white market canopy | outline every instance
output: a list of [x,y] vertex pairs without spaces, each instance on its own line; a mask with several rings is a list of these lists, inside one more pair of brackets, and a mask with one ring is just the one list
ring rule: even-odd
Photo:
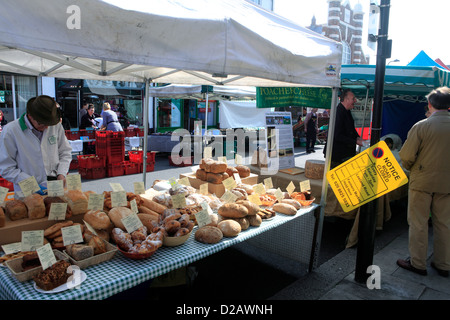
[[150,87],[148,90],[150,97],[156,97],[162,99],[192,99],[203,100],[208,97],[211,100],[256,100],[256,87],[238,86],[223,86],[215,85],[217,86],[199,85],[185,85],[171,84],[166,86]]
[[301,85],[340,87],[339,77],[342,45],[244,0],[126,0],[3,0],[0,12],[0,70],[22,74],[63,78],[93,79],[167,83],[260,86],[278,86]]

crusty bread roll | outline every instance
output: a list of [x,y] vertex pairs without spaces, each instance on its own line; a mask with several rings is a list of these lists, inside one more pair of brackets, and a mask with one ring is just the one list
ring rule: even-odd
[[48,228],[44,230],[44,237],[46,237],[54,235],[64,227],[72,226],[74,224],[72,220],[65,220],[67,221],[58,222],[54,224]]
[[18,199],[13,199],[15,200],[6,201],[5,205],[4,206],[5,210],[5,214],[9,219],[13,221],[23,219],[28,217],[27,208],[24,202],[23,201]]
[[227,168],[226,172],[229,176],[234,178],[234,173],[239,173],[237,169],[234,167],[227,167]]
[[34,193],[24,198],[23,202],[24,202],[27,208],[28,216],[29,219],[39,219],[45,217],[46,213],[46,210],[43,198],[42,196],[36,193]]
[[280,201],[282,202],[280,203],[286,203],[291,205],[295,207],[297,210],[301,208],[301,205],[297,200],[293,199],[284,199]]
[[244,178],[250,176],[250,168],[246,167],[248,166],[240,165],[238,165],[235,167],[238,172],[239,172],[239,176],[242,178]]
[[167,206],[165,206],[152,200],[147,198],[142,195],[141,196],[141,201],[142,201],[141,205],[146,207],[151,210],[160,214],[164,213],[164,212],[167,208]]
[[201,161],[199,165],[200,169],[202,169],[207,172],[216,173],[222,173],[226,172],[228,166],[225,162],[213,160],[214,159],[201,159]]
[[85,214],[88,210],[88,199],[85,194],[85,193],[80,190],[66,190],[63,199],[67,201],[72,211],[72,214],[75,215]]
[[244,217],[248,215],[248,209],[244,206],[240,204],[234,203],[225,203],[225,204],[221,206],[218,210],[218,214],[226,218],[240,218]]
[[108,215],[114,226],[123,230],[126,231],[126,229],[124,225],[121,220],[125,217],[129,215],[133,214],[132,210],[128,208],[124,207],[113,207],[108,213]]
[[242,232],[243,231],[248,229],[250,225],[248,218],[248,216],[240,218],[236,218],[230,219],[239,223],[241,227]]
[[196,178],[203,181],[206,181],[207,177],[207,172],[203,169],[197,169],[196,172]]
[[111,220],[105,212],[98,210],[90,210],[84,214],[83,220],[86,222],[95,229],[106,230],[111,227]]
[[255,215],[260,211],[260,207],[256,204],[248,200],[240,200],[236,201],[236,204],[240,204],[246,207],[248,211],[248,215]]
[[261,225],[262,221],[262,219],[260,215],[256,214],[257,215],[250,215],[246,217],[249,222],[250,226],[257,227],[259,227]]
[[195,240],[202,243],[211,244],[217,243],[223,238],[223,234],[221,230],[217,227],[211,226],[203,226],[196,231],[194,236]]
[[219,173],[207,172],[206,177],[206,181],[215,184],[220,184],[229,177],[227,173],[226,172],[222,173]]
[[287,215],[295,215],[297,212],[297,210],[293,205],[285,203],[275,203],[273,206],[273,210],[280,213]]
[[216,226],[222,231],[224,237],[234,237],[238,235],[241,231],[242,230],[241,225],[237,221],[230,219],[222,221]]

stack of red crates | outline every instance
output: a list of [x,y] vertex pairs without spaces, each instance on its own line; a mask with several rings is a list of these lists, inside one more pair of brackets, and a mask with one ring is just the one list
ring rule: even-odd
[[[135,163],[139,165],[139,172],[142,173],[143,171],[143,151],[129,151],[128,153],[129,157],[129,161]],[[150,172],[154,171],[155,158],[156,152],[147,152],[147,161],[146,172]]]
[[81,177],[85,179],[98,179],[106,177],[105,161],[105,157],[101,157],[91,154],[93,155],[77,155],[78,165],[78,171]]
[[125,132],[123,131],[113,132],[115,131],[96,131],[96,154],[101,157],[105,157],[108,175],[110,177],[123,175],[125,173],[123,164],[125,157],[125,146],[124,142]]

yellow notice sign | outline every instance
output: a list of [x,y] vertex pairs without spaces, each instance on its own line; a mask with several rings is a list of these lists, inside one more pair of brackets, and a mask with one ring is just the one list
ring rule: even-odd
[[355,156],[327,173],[327,179],[333,191],[342,207],[344,212],[348,212],[385,194],[407,183],[408,179],[405,173],[384,141],[380,142]]

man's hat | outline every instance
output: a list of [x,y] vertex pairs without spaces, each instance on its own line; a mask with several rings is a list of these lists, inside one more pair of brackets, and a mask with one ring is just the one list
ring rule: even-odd
[[54,99],[46,95],[42,95],[37,97],[31,98],[27,103],[27,113],[35,120],[40,124],[48,126],[52,126],[57,124],[60,120],[61,116],[60,107],[59,109]]

